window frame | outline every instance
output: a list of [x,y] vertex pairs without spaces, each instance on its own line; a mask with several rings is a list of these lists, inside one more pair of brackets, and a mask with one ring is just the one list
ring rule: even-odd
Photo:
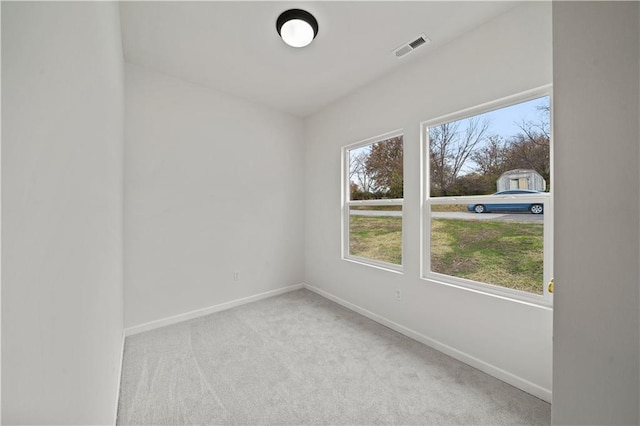
[[[553,307],[553,295],[549,292],[548,283],[553,277],[553,192],[555,187],[553,168],[553,98],[552,85],[546,85],[438,117],[420,123],[421,153],[421,176],[420,180],[421,194],[420,224],[421,228],[421,279],[428,280],[436,283],[470,290],[521,302],[547,307]],[[539,202],[544,204],[543,235],[543,294],[539,295],[494,284],[485,283],[431,271],[431,206],[446,204],[473,204],[490,200],[495,203],[495,198],[490,195],[431,197],[430,190],[430,155],[428,129],[432,127],[504,108],[546,96],[549,96],[550,114],[550,171],[550,192],[537,195],[518,195],[518,202]],[[503,199],[509,199],[508,195]]]
[[[365,200],[350,200],[350,151],[379,142],[396,137],[402,137],[402,141],[404,146],[404,133],[403,129],[398,129],[393,131],[381,134],[377,136],[365,139],[342,147],[341,152],[342,169],[341,184],[342,188],[341,195],[341,207],[342,213],[341,226],[342,260],[373,267],[380,269],[397,273],[403,273],[404,257],[405,235],[404,230],[405,226],[404,203],[404,198]],[[401,206],[402,235],[401,240],[401,264],[396,264],[392,263],[350,254],[350,208],[359,206]],[[405,159],[403,154],[403,164]]]

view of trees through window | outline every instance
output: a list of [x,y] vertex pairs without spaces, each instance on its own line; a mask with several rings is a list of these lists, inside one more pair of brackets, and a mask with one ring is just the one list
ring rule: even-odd
[[[460,119],[425,127],[428,139],[429,193],[427,197],[427,213],[429,220],[429,237],[428,262],[430,272],[448,276],[457,283],[473,282],[492,285],[537,295],[544,296],[545,268],[545,249],[549,249],[550,241],[545,242],[545,216],[549,216],[550,166],[550,96],[545,96]],[[451,197],[480,196],[462,204]]]
[[[525,189],[543,191],[550,191],[550,111],[549,96],[543,97],[467,118],[430,127],[428,131],[430,162],[430,197],[446,196],[485,195],[508,189]],[[536,182],[532,177],[535,172]]]
[[348,185],[349,197],[347,208],[348,220],[347,224],[348,238],[347,253],[351,256],[392,265],[402,265],[402,209],[403,187],[403,135],[397,135],[345,151],[348,162]]
[[[544,285],[553,272],[545,264],[545,251],[551,248],[551,222],[546,220],[552,212],[549,193],[551,188],[551,161],[550,96],[541,96],[519,103],[480,110],[478,114],[462,118],[423,124],[423,134],[427,142],[424,166],[427,178],[425,196],[426,242],[425,251],[426,277],[476,288],[502,288],[513,294],[513,290],[538,296],[547,296]],[[344,252],[347,257],[370,264],[399,270],[402,264],[403,170],[403,135],[391,134],[344,148],[345,169]]]
[[391,199],[403,198],[403,139],[401,135],[384,140],[349,151],[349,172],[350,200]]

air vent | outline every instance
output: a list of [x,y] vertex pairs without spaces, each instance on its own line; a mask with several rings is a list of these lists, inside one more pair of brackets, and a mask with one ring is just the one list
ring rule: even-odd
[[410,43],[409,44],[410,47],[414,49],[423,44],[427,42],[426,41],[425,38],[421,37],[417,39]]
[[418,38],[401,46],[397,48],[393,51],[394,55],[399,58],[411,52],[420,46],[425,44],[431,41],[425,34],[421,34]]

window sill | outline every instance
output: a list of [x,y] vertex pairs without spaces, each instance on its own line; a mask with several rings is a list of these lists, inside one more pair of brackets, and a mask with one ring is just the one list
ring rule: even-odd
[[553,301],[552,297],[537,295],[501,287],[489,284],[471,282],[467,283],[466,281],[438,274],[431,274],[426,276],[421,276],[421,279],[429,282],[479,294],[521,304],[549,310],[553,310]]
[[397,265],[389,263],[384,262],[376,261],[369,259],[352,256],[343,256],[342,260],[353,263],[382,270],[393,273],[400,274],[404,273],[402,265]]

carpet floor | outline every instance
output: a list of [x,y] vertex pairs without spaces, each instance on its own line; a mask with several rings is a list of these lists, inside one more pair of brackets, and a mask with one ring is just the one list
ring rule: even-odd
[[357,314],[307,290],[299,290],[214,314],[132,336],[126,337],[117,424],[243,424],[339,425],[402,424],[512,425],[514,424],[550,424],[550,405],[497,379]]

